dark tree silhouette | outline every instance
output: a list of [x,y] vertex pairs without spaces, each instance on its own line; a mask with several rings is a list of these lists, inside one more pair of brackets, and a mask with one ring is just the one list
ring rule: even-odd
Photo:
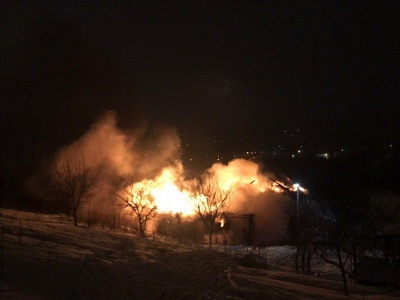
[[57,161],[56,161],[50,170],[50,174],[52,193],[55,198],[67,204],[73,217],[75,226],[78,226],[78,211],[82,203],[88,203],[94,195],[96,185],[98,181],[98,175],[94,170],[86,166],[84,160],[74,160],[62,159]]
[[125,187],[122,191],[117,193],[118,204],[124,208],[128,208],[135,214],[138,219],[139,231],[139,237],[145,237],[145,234],[147,222],[150,219],[155,215],[157,208],[154,197],[150,194],[153,188],[153,184],[149,181],[145,182],[140,182],[132,184],[125,180]]
[[200,217],[205,226],[208,228],[209,234],[209,246],[211,249],[212,243],[212,237],[214,226],[217,220],[227,208],[229,206],[232,194],[232,186],[227,187],[223,187],[214,173],[208,172],[207,173],[194,179],[189,182],[189,188],[192,194],[191,198],[192,204],[196,212]]
[[314,248],[314,243],[318,235],[315,225],[316,225],[316,219],[318,215],[318,205],[310,198],[303,197],[297,208],[296,204],[296,200],[291,197],[282,202],[282,206],[283,217],[288,223],[288,233],[290,241],[296,245],[297,250],[295,260],[295,266],[296,270],[299,270],[299,259],[301,259],[301,270],[303,274],[310,274],[311,270],[311,255]]

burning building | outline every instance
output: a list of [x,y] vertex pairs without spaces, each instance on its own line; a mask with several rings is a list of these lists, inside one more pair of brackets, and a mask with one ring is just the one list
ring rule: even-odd
[[[257,231],[257,239],[278,240],[284,232],[284,221],[280,220],[279,212],[285,189],[293,189],[269,178],[270,174],[261,171],[259,165],[249,160],[237,158],[226,164],[216,163],[197,178],[202,178],[204,186],[193,184],[194,178],[186,178],[185,169],[180,159],[181,151],[179,137],[174,129],[162,127],[156,130],[145,127],[132,130],[123,130],[118,127],[115,113],[109,112],[92,126],[90,130],[78,140],[60,150],[55,157],[56,162],[67,159],[84,158],[86,166],[97,170],[102,175],[91,201],[91,211],[100,213],[116,211],[136,217],[146,232],[147,222],[157,214],[179,214],[183,220],[198,217],[212,230],[225,212],[223,219],[233,224],[242,221],[242,240],[251,244]],[[228,233],[228,225],[224,229],[228,238],[236,234],[233,225]],[[212,179],[204,180],[207,174],[212,174]],[[241,239],[231,238],[232,242]],[[255,220],[255,213],[257,218],[257,224]]]

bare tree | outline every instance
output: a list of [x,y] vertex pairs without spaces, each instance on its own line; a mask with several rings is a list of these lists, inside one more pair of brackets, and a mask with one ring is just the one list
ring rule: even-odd
[[[318,217],[314,227],[319,231],[318,238],[315,244],[315,248],[319,253],[321,258],[339,268],[342,276],[345,294],[348,295],[347,275],[352,280],[358,278],[358,268],[359,262],[366,252],[374,250],[374,237],[378,235],[387,225],[392,223],[397,209],[391,210],[385,205],[376,203],[371,203],[360,206],[357,194],[348,197],[346,202],[331,200],[330,210]],[[334,254],[335,260],[330,259],[330,254]]]
[[[328,263],[337,266],[341,273],[344,291],[346,296],[349,294],[348,289],[347,276],[352,276],[348,269],[348,263],[351,256],[346,250],[349,246],[351,235],[347,224],[341,224],[331,217],[320,218],[318,226],[319,233],[319,241],[316,245],[316,249],[322,259]],[[335,259],[330,258],[331,253],[334,255]]]
[[177,212],[175,215],[176,220],[177,218],[178,232],[178,242],[181,243],[182,243],[182,233],[181,226],[182,216],[182,212]]
[[293,199],[288,199],[282,203],[283,218],[287,220],[289,225],[288,228],[289,240],[295,244],[297,249],[295,259],[295,267],[297,272],[299,269],[299,258],[301,261],[301,270],[303,274],[311,274],[311,257],[314,247],[314,243],[318,234],[316,228],[316,219],[318,215],[318,208],[315,202],[310,199],[303,197],[298,206]]
[[86,203],[90,201],[94,195],[94,191],[98,180],[98,174],[86,166],[83,159],[74,161],[66,159],[63,160],[57,161],[50,170],[50,177],[52,184],[52,190],[54,197],[61,201],[67,205],[74,219],[74,225],[78,226],[78,211],[82,203]]
[[[292,241],[296,243],[297,249],[295,263],[297,271],[299,268],[299,258],[301,258],[301,269],[303,274],[310,272],[310,260],[309,255],[313,252],[317,253],[324,261],[337,267],[341,272],[344,291],[345,295],[348,295],[348,287],[347,276],[352,277],[349,267],[351,259],[351,255],[348,251],[352,237],[351,232],[351,223],[350,218],[338,216],[337,211],[322,209],[319,203],[308,201],[302,201],[298,207],[294,201],[288,201],[283,204],[285,218],[289,219],[289,232]],[[306,262],[306,255],[309,256]],[[345,211],[349,211],[348,207]]]
[[138,218],[139,232],[139,237],[145,237],[145,233],[147,221],[152,218],[155,214],[157,208],[154,197],[151,194],[153,186],[152,182],[149,181],[145,182],[139,182],[131,184],[127,181],[125,181],[126,184],[124,190],[116,194],[117,196],[118,202],[122,207],[126,208],[131,209]]
[[215,173],[207,172],[207,173],[190,181],[189,186],[192,194],[191,199],[194,208],[196,212],[200,217],[202,221],[209,231],[209,246],[211,249],[212,243],[212,236],[215,223],[217,219],[221,217],[222,214],[226,209],[229,206],[232,194],[232,186],[224,188],[219,181]]

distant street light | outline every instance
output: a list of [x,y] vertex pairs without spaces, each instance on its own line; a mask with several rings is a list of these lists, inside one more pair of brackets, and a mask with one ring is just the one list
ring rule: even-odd
[[297,183],[296,182],[293,186],[297,193],[296,202],[296,217],[298,221],[299,219],[299,199],[300,185]]

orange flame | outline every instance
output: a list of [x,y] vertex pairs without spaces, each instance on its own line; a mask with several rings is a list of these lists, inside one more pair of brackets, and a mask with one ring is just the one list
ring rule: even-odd
[[184,215],[193,215],[196,213],[190,203],[190,196],[187,191],[183,191],[177,186],[178,177],[172,168],[167,168],[162,171],[161,175],[154,180],[155,186],[151,193],[155,200],[157,205],[157,209],[159,212],[172,213],[181,213]]
[[[273,183],[265,176],[258,173],[258,165],[253,162],[242,159],[236,159],[225,165],[218,163],[214,164],[209,170],[215,172],[221,187],[224,189],[232,188],[233,192],[232,194],[233,200],[238,197],[245,199],[247,195],[255,195],[270,190],[281,193],[283,191],[277,184]],[[157,206],[157,211],[163,213],[181,213],[185,216],[196,215],[196,210],[192,205],[190,192],[182,188],[184,180],[182,175],[183,169],[182,164],[164,168],[158,176],[151,180],[145,179],[139,184],[150,181],[153,187],[151,194],[154,198]],[[221,219],[221,227],[223,227],[225,221]]]

